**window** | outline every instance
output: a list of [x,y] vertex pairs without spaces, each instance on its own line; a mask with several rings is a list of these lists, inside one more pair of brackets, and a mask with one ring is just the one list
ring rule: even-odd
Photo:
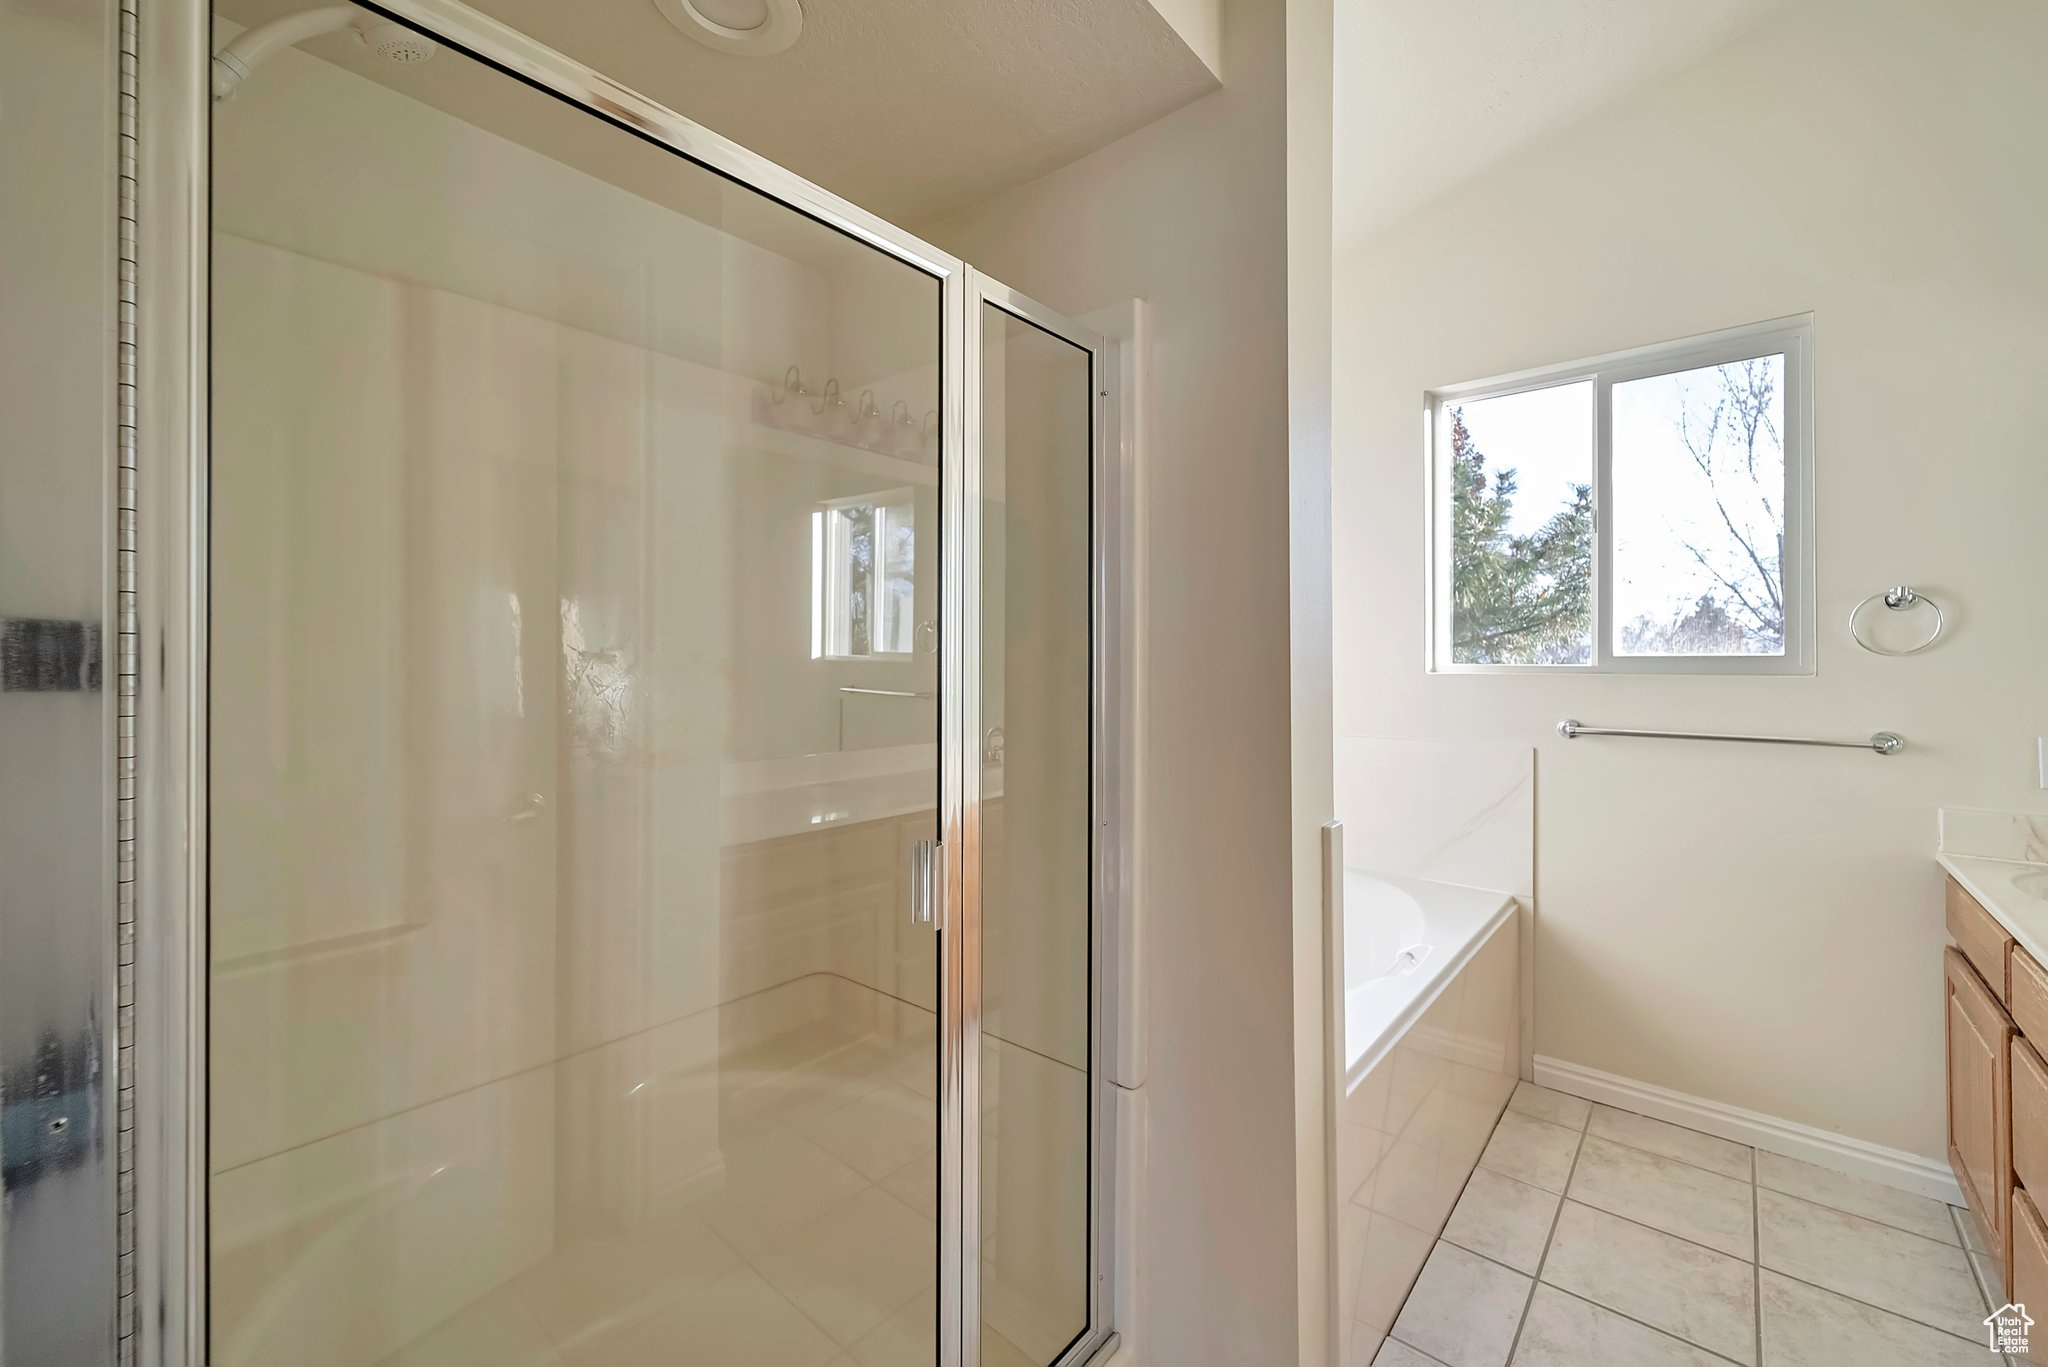
[[1428,407],[1432,474],[1430,668],[1444,672],[1543,667],[1650,673],[1801,673],[1812,669],[1812,577],[1810,543],[1810,322],[1796,319],[1433,392]]
[[812,513],[813,577],[812,658],[859,659],[902,657],[911,654],[915,620],[915,523],[912,491],[905,489],[824,504]]

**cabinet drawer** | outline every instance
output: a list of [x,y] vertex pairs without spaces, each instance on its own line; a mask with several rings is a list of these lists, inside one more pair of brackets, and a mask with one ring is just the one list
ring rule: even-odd
[[2015,1036],[2011,1045],[2011,1110],[2013,1167],[2019,1183],[2036,1192],[2048,1193],[2048,1067],[2037,1050],[2024,1038]]
[[2013,942],[2004,930],[1973,897],[1951,878],[1946,887],[1946,924],[1949,934],[2000,1002],[2008,1000],[2008,954]]
[[1986,1245],[2002,1259],[2007,1246],[2013,1171],[2011,1153],[2012,1023],[1963,954],[1952,948],[1945,952],[1948,1151],[1954,1174],[1986,1238]]
[[2048,1227],[2027,1191],[2016,1188],[2012,1195],[2011,1215],[2012,1235],[2012,1252],[2005,1301],[2021,1305],[2048,1305]]
[[2014,943],[2009,952],[2009,1009],[2016,1027],[2035,1041],[2037,1049],[2048,1048],[2048,973],[2027,950]]

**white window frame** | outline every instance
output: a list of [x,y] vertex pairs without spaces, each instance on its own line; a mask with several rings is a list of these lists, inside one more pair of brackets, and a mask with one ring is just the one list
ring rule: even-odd
[[[1816,612],[1813,550],[1812,319],[1810,313],[1432,390],[1425,394],[1424,455],[1428,497],[1426,548],[1426,668],[1436,674],[1812,675],[1815,671]],[[1612,389],[1618,383],[1767,356],[1784,355],[1785,542],[1781,572],[1785,601],[1785,652],[1781,655],[1634,656],[1616,654],[1609,634],[1612,626],[1613,546],[1607,509],[1612,506]],[[1450,459],[1438,442],[1446,406],[1590,380],[1593,412],[1594,594],[1591,659],[1583,664],[1461,664],[1451,659]]]
[[[873,507],[879,515],[884,507],[909,507],[913,534],[916,526],[916,497],[909,486],[820,502],[813,508],[811,533],[812,569],[811,658],[836,662],[870,662],[903,663],[915,654],[916,612],[912,611],[912,651],[871,651],[865,654],[840,653],[832,649],[831,614],[844,607],[845,597],[840,581],[844,568],[828,552],[831,534],[827,527],[832,516],[843,509]],[[870,624],[871,639],[880,632],[883,596],[881,589],[883,578],[882,532],[887,522],[883,519],[877,527],[875,558],[870,571],[869,599],[874,617]]]

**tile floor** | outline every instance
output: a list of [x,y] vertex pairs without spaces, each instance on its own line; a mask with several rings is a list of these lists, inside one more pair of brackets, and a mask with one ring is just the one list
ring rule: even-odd
[[1968,1217],[1941,1203],[1525,1083],[1518,1088],[1383,1344],[1352,1344],[1356,1367],[1726,1367],[1983,1367],[1989,1359],[1980,1321],[1988,1311]]

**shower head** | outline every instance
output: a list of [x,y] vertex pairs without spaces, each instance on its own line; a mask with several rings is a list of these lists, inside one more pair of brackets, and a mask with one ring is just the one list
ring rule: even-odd
[[352,27],[363,44],[384,59],[407,65],[426,61],[438,52],[437,44],[420,33],[353,4],[340,4],[313,9],[281,17],[243,32],[218,49],[212,62],[212,90],[216,102],[232,98],[257,65],[278,51],[326,34]]
[[413,64],[427,61],[437,54],[438,46],[424,35],[399,23],[381,19],[357,25],[362,41],[380,58],[402,64]]

